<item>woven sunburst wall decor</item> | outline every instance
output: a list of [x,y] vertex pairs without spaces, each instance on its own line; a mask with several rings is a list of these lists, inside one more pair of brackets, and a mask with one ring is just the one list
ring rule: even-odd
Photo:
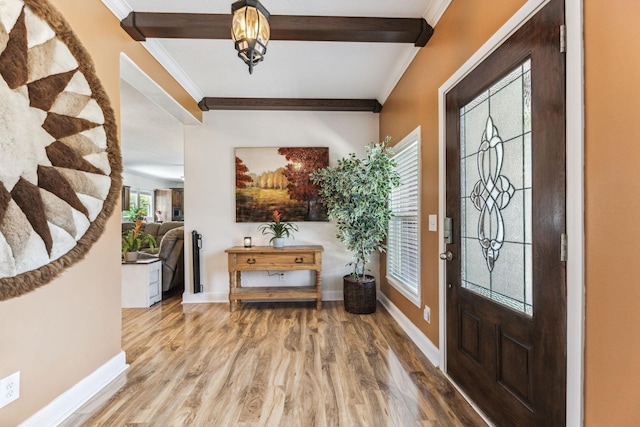
[[80,260],[101,234],[106,220],[112,212],[121,189],[121,161],[114,115],[105,92],[96,76],[91,59],[59,12],[45,0],[0,0],[0,301],[23,294],[51,281],[61,270]]

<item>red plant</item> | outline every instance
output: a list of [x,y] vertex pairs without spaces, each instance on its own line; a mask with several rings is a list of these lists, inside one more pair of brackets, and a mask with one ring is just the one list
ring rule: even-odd
[[274,222],[266,224],[260,225],[258,228],[264,236],[266,234],[271,234],[274,236],[270,239],[270,243],[274,238],[292,237],[293,231],[299,231],[296,225],[292,223],[286,222],[281,222],[281,214],[278,210],[274,210],[273,213]]

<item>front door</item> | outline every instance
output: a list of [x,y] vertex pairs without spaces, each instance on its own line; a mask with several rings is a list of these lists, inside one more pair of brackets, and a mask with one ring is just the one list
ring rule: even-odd
[[566,297],[565,264],[560,258],[565,225],[565,59],[560,50],[560,27],[564,20],[564,2],[552,0],[446,95],[446,165],[447,171],[446,216],[452,218],[454,240],[446,247],[454,256],[447,264],[446,327],[447,372],[498,426],[560,426],[565,424],[566,390]]

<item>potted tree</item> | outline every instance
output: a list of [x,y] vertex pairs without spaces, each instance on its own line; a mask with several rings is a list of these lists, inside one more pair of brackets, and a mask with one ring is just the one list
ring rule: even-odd
[[344,276],[344,300],[345,308],[348,312],[361,314],[374,312],[376,308],[376,278],[366,273],[370,257],[376,251],[383,252],[385,247],[383,242],[387,234],[388,223],[392,214],[388,203],[392,188],[399,185],[399,174],[394,170],[395,164],[392,158],[393,151],[387,146],[390,137],[379,143],[372,143],[367,146],[365,158],[360,159],[353,153],[337,162],[337,166],[320,169],[311,175],[312,181],[320,187],[319,193],[328,211],[329,218],[336,221],[337,231],[336,237],[345,244],[346,248],[353,254],[353,270],[351,274]]

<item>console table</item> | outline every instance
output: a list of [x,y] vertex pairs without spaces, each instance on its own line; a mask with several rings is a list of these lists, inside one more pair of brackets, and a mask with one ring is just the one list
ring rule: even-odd
[[[235,311],[238,302],[242,300],[271,300],[294,299],[316,299],[316,308],[320,311],[322,304],[322,297],[321,276],[323,247],[318,245],[310,245],[308,246],[289,246],[282,248],[275,248],[268,246],[258,246],[247,248],[239,246],[230,248],[225,251],[228,255],[229,283],[229,298],[231,311]],[[292,271],[294,270],[315,270],[315,286],[260,287],[241,287],[241,271]]]

